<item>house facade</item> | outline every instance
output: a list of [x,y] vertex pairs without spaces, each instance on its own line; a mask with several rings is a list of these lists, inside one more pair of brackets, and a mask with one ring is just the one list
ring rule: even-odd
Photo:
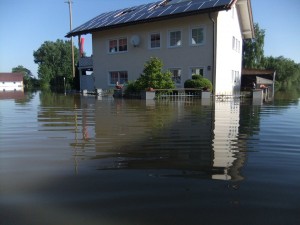
[[86,33],[92,33],[93,49],[93,58],[94,84],[96,89],[107,89],[115,87],[117,82],[121,84],[137,79],[142,72],[146,61],[153,57],[157,57],[162,60],[165,70],[169,70],[173,75],[173,80],[177,88],[183,88],[186,80],[191,78],[193,74],[200,74],[212,81],[215,94],[233,94],[240,91],[242,59],[242,43],[244,38],[253,38],[253,25],[250,0],[225,0],[221,1],[215,0],[211,1],[195,0],[167,0],[112,12],[101,15],[70,32],[67,36],[79,36]]
[[23,79],[23,74],[21,73],[0,73],[0,91],[6,92],[7,91],[22,91],[24,90]]

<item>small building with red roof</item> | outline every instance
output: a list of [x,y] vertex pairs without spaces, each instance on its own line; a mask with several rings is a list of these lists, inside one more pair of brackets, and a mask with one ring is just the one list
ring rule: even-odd
[[23,75],[22,73],[0,73],[0,91],[22,91],[24,90]]

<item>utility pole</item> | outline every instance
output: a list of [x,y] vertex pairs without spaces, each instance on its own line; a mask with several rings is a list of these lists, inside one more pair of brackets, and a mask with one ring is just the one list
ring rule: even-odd
[[[71,36],[71,43],[72,59],[72,75],[74,79],[75,76],[75,66],[74,51],[73,36]],[[69,9],[70,21],[70,31],[72,31],[72,1],[70,0],[66,1],[68,2],[64,2],[67,3],[69,5]]]

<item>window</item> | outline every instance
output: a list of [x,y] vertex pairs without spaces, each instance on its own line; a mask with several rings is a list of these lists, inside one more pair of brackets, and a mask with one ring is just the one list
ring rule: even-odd
[[204,29],[203,27],[200,27],[196,28],[192,28],[191,31],[191,45],[200,45],[204,43]]
[[236,39],[233,35],[232,44],[232,49],[235,50],[235,47]]
[[237,52],[240,53],[241,43],[242,42],[233,36],[232,43],[232,49]]
[[181,32],[182,31],[173,31],[169,33],[169,46],[172,47],[178,47],[182,45]]
[[128,82],[128,75],[127,71],[114,71],[109,73],[110,74],[109,81],[110,85],[114,85],[118,82],[119,84],[123,84]]
[[123,52],[127,51],[127,38],[122,38],[124,39],[120,39],[119,42],[119,52]]
[[118,46],[117,48],[118,44],[118,41],[116,40],[110,40],[109,45],[109,51],[110,53],[117,52]]
[[191,68],[191,75],[200,75],[204,76],[204,68],[202,67],[194,67],[196,68]]
[[117,39],[111,40],[109,42],[109,51],[110,53],[125,52],[127,51],[127,38],[121,38]]
[[240,75],[239,71],[232,70],[232,84],[235,84],[240,82]]
[[161,40],[160,33],[154,33],[156,34],[151,34],[150,37],[150,48],[152,49],[156,48],[160,48],[161,46]]
[[172,74],[172,80],[174,81],[175,85],[177,85],[181,84],[181,69],[170,69],[170,71]]

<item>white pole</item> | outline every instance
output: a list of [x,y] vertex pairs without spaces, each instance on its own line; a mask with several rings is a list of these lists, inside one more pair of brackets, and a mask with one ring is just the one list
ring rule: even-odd
[[[71,37],[71,41],[72,57],[72,75],[74,79],[75,76],[75,65],[74,52],[73,37],[72,35]],[[72,31],[72,1],[70,0],[67,1],[69,2],[66,2],[69,6],[70,24],[70,31]]]

